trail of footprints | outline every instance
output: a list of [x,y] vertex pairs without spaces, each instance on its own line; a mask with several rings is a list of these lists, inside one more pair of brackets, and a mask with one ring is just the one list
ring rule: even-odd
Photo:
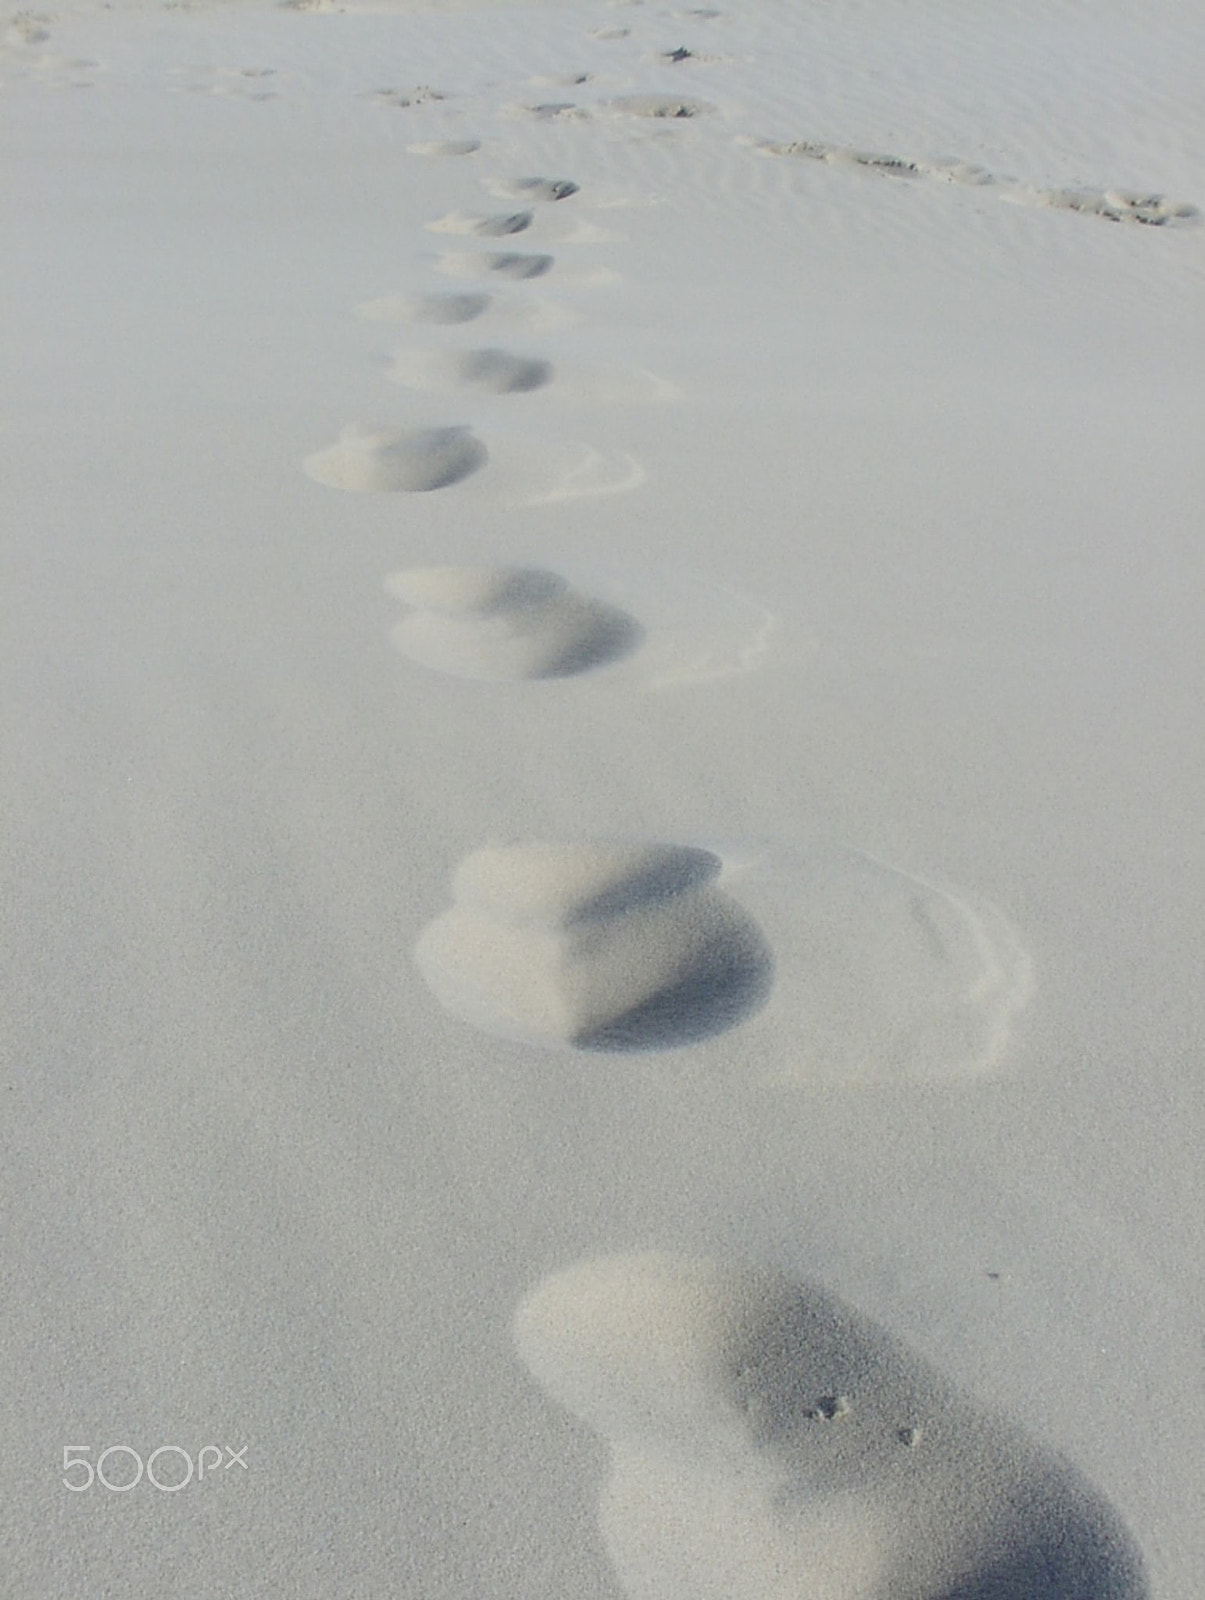
[[1111,222],[1153,226],[1181,225],[1198,221],[1201,212],[1193,205],[1171,201],[1161,194],[1117,189],[1097,190],[1089,188],[1027,186],[1015,179],[998,176],[977,165],[950,158],[931,160],[881,153],[811,141],[779,143],[764,140],[754,146],[763,155],[805,159],[840,167],[859,168],[885,176],[907,179],[929,179],[947,183],[995,188],[1001,199],[1011,203],[1096,216]]
[[[1142,1600],[1142,1562],[1111,1510],[1073,1470],[967,1402],[921,1360],[817,1284],[794,1284],[762,1269],[649,1253],[587,1261],[552,1275],[525,1297],[513,1323],[517,1352],[541,1389],[597,1432],[611,1455],[598,1518],[607,1553],[630,1600]],[[452,1018],[519,1045],[590,1054],[684,1049],[748,1024],[776,992],[776,953],[723,856],[695,846],[661,842],[538,840],[491,845],[469,854],[453,872],[450,905],[420,932],[413,957],[433,996]],[[957,1076],[995,1064],[1029,988],[1028,958],[998,916],[850,850],[811,851],[786,874],[778,932],[798,969],[777,983],[800,1031],[798,1082]],[[532,685],[602,670],[642,649],[641,621],[547,571],[504,565],[402,569],[384,581],[404,610],[390,637],[397,652],[416,668],[484,684]],[[352,428],[304,461],[312,480],[347,492],[432,492],[453,486],[488,465],[487,447],[464,425],[398,430]],[[553,362],[489,347],[399,353],[390,375],[413,385],[520,396],[557,381]],[[579,193],[571,178],[530,176],[492,180],[490,192],[523,208],[503,213],[452,212],[427,224],[432,231],[494,241],[532,229],[538,209]],[[491,311],[494,291],[477,287],[381,297],[357,308],[366,319],[441,329],[471,325]],[[967,184],[994,181],[978,169],[801,145],[764,145],[765,151]],[[548,253],[478,250],[441,259],[449,276],[519,284],[555,269]],[[1192,209],[1113,193],[1069,207],[1146,224],[1187,220]],[[611,103],[629,115],[678,119],[714,109],[704,102],[638,94]],[[414,156],[472,156],[479,140],[412,143]],[[525,109],[540,118],[579,114],[558,102]],[[598,40],[625,38],[630,29],[598,29]]]

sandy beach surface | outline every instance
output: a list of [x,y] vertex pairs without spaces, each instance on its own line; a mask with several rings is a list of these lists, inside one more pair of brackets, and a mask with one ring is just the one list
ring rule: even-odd
[[34,1600],[1199,1600],[1205,1580],[1202,604],[1205,587],[1205,15],[1188,0],[760,0],[253,6],[119,2],[5,12],[0,59],[6,133],[4,771],[6,1030],[2,1114],[4,1435],[0,1593]]

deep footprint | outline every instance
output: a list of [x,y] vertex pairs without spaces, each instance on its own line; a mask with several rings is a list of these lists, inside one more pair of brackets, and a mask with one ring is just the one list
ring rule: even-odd
[[308,456],[303,465],[308,477],[326,486],[354,492],[430,491],[455,484],[480,468],[488,458],[485,446],[465,427],[446,427],[420,430],[368,432],[348,427],[334,445]]
[[444,1009],[489,1033],[544,1046],[603,1051],[646,1051],[683,1046],[735,1026],[763,1002],[771,985],[772,959],[765,940],[743,909],[713,885],[724,864],[707,851],[663,845],[533,843],[483,849],[465,859],[453,877],[453,907],[424,930],[414,950],[418,967]]
[[596,1430],[611,1451],[598,1517],[604,1544],[629,1600],[1142,1600],[1147,1593],[1140,1555],[1113,1510],[1076,1471],[1005,1423],[981,1413],[919,1357],[817,1284],[795,1284],[773,1273],[651,1252],[589,1261],[545,1279],[521,1304],[513,1324],[519,1354],[545,1392]]
[[451,390],[461,387],[471,387],[497,394],[513,394],[535,391],[551,381],[553,368],[546,360],[513,355],[503,350],[483,349],[468,351],[402,351],[396,357],[388,375],[393,381],[415,387]]
[[410,660],[437,671],[475,680],[522,681],[566,677],[589,671],[627,655],[638,646],[642,630],[626,612],[576,594],[562,578],[545,571],[512,568],[443,567],[414,569],[391,575],[385,582],[386,591],[414,610],[395,627],[390,637],[396,649]]

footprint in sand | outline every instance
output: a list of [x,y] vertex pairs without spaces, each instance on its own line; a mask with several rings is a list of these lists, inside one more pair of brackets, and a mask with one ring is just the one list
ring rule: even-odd
[[410,296],[403,295],[385,296],[361,303],[356,309],[356,315],[364,320],[392,323],[407,323],[441,325],[455,325],[467,323],[480,317],[491,305],[491,296],[484,293],[434,293]]
[[479,680],[520,681],[556,678],[579,674],[604,665],[632,652],[640,643],[641,629],[626,612],[578,594],[560,577],[547,571],[513,568],[445,567],[414,569],[393,574],[384,582],[387,592],[413,609],[391,632],[392,643],[403,656],[426,667],[455,676]]
[[508,115],[526,117],[541,121],[558,121],[589,120],[591,113],[576,103],[556,101],[539,103],[534,105],[516,105],[505,108]]
[[1011,1425],[981,1413],[917,1355],[817,1284],[795,1284],[775,1273],[658,1253],[589,1260],[551,1276],[522,1302],[513,1324],[518,1353],[542,1389],[601,1435],[611,1456],[598,1514],[603,1542],[628,1600],[1141,1600],[1148,1594],[1139,1553],[1112,1508],[1069,1464],[1041,1449]]
[[430,157],[460,157],[473,154],[481,148],[481,141],[476,139],[421,141],[409,144],[405,147],[408,154]]
[[169,69],[172,91],[211,95],[217,97],[239,98],[262,102],[279,98],[287,76],[274,68],[258,67],[232,68],[202,69],[180,68]]
[[427,85],[420,85],[413,88],[401,89],[390,87],[370,91],[364,96],[379,105],[399,109],[409,109],[443,101],[449,98],[446,94]]
[[526,231],[535,219],[529,210],[485,217],[461,212],[454,212],[426,224],[427,231],[439,233],[470,235],[485,237],[504,237]]
[[512,252],[484,253],[457,252],[442,255],[436,263],[437,269],[448,276],[469,277],[490,273],[515,281],[522,281],[543,276],[552,269],[556,258],[549,254]]
[[1198,222],[1201,214],[1197,206],[1171,201],[1161,194],[1141,191],[1039,188],[1030,189],[1023,186],[1012,186],[1001,191],[1000,198],[1010,203],[1095,216],[1114,223],[1128,223],[1147,226],[1174,226]]
[[540,203],[554,203],[565,200],[580,192],[580,186],[568,178],[522,177],[514,179],[485,179],[487,189],[498,198],[519,200]]
[[480,349],[464,351],[402,351],[396,355],[388,373],[391,380],[405,386],[448,391],[467,387],[497,394],[514,394],[534,391],[550,383],[553,370],[550,363],[538,358],[520,356],[498,349]]
[[646,1051],[685,1045],[736,1025],[765,999],[773,965],[765,940],[744,910],[714,885],[723,863],[708,851],[667,845],[529,843],[485,848],[465,858],[453,876],[453,907],[424,930],[415,947],[415,961],[443,1008],[489,1033],[542,1046],[594,1051]]
[[648,94],[640,94],[621,97],[609,102],[612,109],[621,113],[655,119],[687,119],[715,111],[716,107],[709,102],[679,97]]
[[442,488],[459,482],[483,466],[488,456],[484,445],[465,427],[447,427],[400,431],[367,431],[350,425],[335,444],[308,456],[303,463],[306,474],[319,484],[348,491],[386,492],[397,491],[420,492]]

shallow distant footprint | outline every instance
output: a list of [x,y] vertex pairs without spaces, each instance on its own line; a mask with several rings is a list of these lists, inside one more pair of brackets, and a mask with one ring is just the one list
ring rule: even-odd
[[406,151],[410,154],[431,157],[457,157],[470,155],[482,148],[478,139],[420,141],[406,145]]
[[490,1033],[535,1044],[601,1051],[643,1051],[682,1046],[736,1025],[763,1001],[771,983],[772,958],[759,930],[740,906],[714,885],[724,863],[707,851],[668,845],[537,843],[484,848],[464,859],[453,878],[453,907],[424,930],[415,947],[416,964],[444,1009]]
[[609,102],[612,108],[622,113],[656,119],[687,119],[715,111],[716,107],[711,103],[701,100],[650,94],[639,94],[621,97]]
[[483,216],[456,211],[426,224],[427,231],[454,234],[469,234],[485,237],[503,237],[526,231],[534,220],[532,212],[526,211],[488,216]]
[[457,676],[479,680],[514,681],[559,678],[583,673],[628,655],[638,645],[642,630],[626,612],[575,593],[563,579],[550,572],[518,568],[445,567],[413,569],[391,575],[385,582],[386,591],[413,609],[394,629],[390,639],[401,654],[424,666]]
[[471,277],[486,273],[493,273],[510,280],[521,281],[543,276],[551,270],[555,259],[551,254],[511,252],[494,253],[458,253],[442,256],[437,264],[440,271],[452,277]]
[[402,351],[396,355],[388,375],[393,381],[413,387],[450,390],[462,387],[471,387],[498,394],[522,393],[537,390],[551,381],[553,370],[550,363],[542,359],[515,355],[499,349],[482,349],[465,351]]
[[373,432],[349,426],[334,445],[308,456],[303,463],[306,474],[318,483],[343,490],[377,492],[403,491],[416,492],[435,490],[461,481],[486,463],[486,448],[465,426]]
[[579,185],[569,179],[537,177],[525,177],[517,179],[487,180],[487,187],[497,198],[526,200],[536,202],[558,202],[571,197],[579,192]]
[[490,306],[491,296],[485,293],[436,293],[411,296],[397,295],[384,297],[361,303],[356,309],[356,315],[365,320],[393,323],[421,323],[437,325],[454,325],[466,323],[480,317]]
[[610,1463],[598,1513],[603,1542],[629,1600],[1141,1600],[1148,1594],[1139,1553],[1111,1507],[1071,1466],[1040,1448],[1010,1425],[981,1413],[918,1356],[818,1285],[793,1283],[775,1273],[658,1253],[588,1260],[545,1279],[520,1305],[513,1325],[519,1355],[546,1393],[594,1428],[610,1448]]

